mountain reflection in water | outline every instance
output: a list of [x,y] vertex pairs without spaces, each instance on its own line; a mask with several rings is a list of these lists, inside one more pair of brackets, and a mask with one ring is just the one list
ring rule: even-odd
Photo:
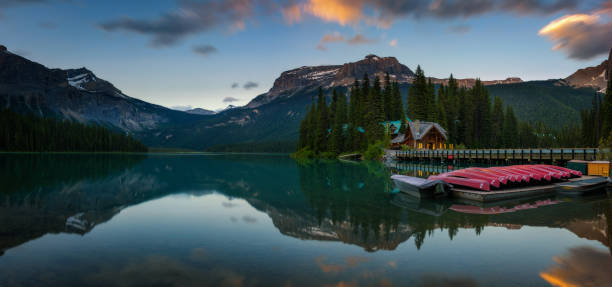
[[[377,162],[349,163],[334,161],[297,162],[284,156],[230,155],[176,155],[0,154],[0,178],[4,186],[0,198],[0,263],[0,285],[30,285],[41,279],[49,285],[221,285],[227,286],[274,285],[345,284],[378,285],[411,283],[430,286],[474,286],[497,282],[502,285],[528,284],[543,285],[559,280],[581,284],[578,278],[586,277],[573,269],[572,260],[583,260],[582,253],[596,252],[605,264],[612,254],[609,218],[612,210],[611,200],[604,194],[594,198],[546,198],[495,205],[498,210],[517,209],[512,212],[481,214],[459,212],[458,206],[471,206],[466,202],[420,200],[394,191],[388,176],[402,168],[397,166],[389,167]],[[531,269],[514,264],[515,256],[502,251],[519,245],[532,250],[529,241],[509,241],[509,237],[532,238],[534,242],[553,240],[562,230],[566,240],[530,253],[536,258]],[[515,281],[517,276],[509,276],[507,284],[481,274],[498,271],[494,265],[482,265],[477,261],[498,260],[486,251],[505,253],[505,263],[516,269],[508,274],[527,273],[525,281]],[[443,172],[452,167],[444,166],[411,165],[406,169],[418,176]],[[84,257],[65,257],[57,252],[65,242],[72,242]],[[55,270],[34,275],[20,269],[28,267]],[[48,253],[44,258],[35,260],[34,250]],[[422,263],[414,262],[401,253],[421,258]],[[469,264],[480,266],[481,270],[465,270]],[[311,272],[321,272],[324,276],[313,280]],[[493,237],[504,234],[500,240],[489,240],[484,234]],[[453,265],[451,257],[461,261],[461,265]],[[527,205],[538,208],[520,209],[515,207]],[[108,251],[108,255],[95,252],[100,248]],[[442,263],[446,268],[428,270]],[[138,241],[143,236],[150,236],[146,242]],[[81,236],[77,238],[61,236],[71,234]]]

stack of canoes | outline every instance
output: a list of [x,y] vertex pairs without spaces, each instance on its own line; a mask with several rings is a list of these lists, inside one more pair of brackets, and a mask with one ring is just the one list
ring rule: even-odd
[[582,172],[557,166],[551,165],[515,165],[513,166],[503,166],[483,168],[475,167],[453,171],[428,177],[429,180],[441,180],[454,186],[465,187],[487,191],[513,186],[521,186],[534,185],[561,181],[569,178],[582,177]]

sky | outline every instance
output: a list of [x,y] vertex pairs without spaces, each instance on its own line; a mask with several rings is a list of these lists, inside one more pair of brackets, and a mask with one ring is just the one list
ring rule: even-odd
[[109,81],[127,95],[167,107],[219,109],[231,104],[243,105],[256,96],[269,90],[281,72],[297,67],[354,62],[371,53],[381,56],[393,56],[413,70],[420,64],[427,76],[446,78],[452,73],[457,78],[477,77],[486,80],[520,77],[524,80],[540,80],[566,77],[578,69],[599,64],[606,58],[612,45],[612,1],[544,0],[426,0],[401,1],[381,0],[163,0],[159,1],[31,0],[0,0],[0,43],[11,51],[51,68],[70,68],[87,67],[99,77]]

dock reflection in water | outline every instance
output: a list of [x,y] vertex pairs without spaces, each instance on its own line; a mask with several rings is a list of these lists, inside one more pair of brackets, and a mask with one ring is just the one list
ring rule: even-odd
[[[595,258],[597,266],[608,266],[610,259],[610,231],[611,201],[605,194],[592,198],[546,198],[525,202],[504,203],[492,210],[508,210],[514,207],[514,212],[467,213],[456,206],[472,206],[464,202],[421,200],[394,192],[389,177],[394,169],[376,162],[350,163],[318,161],[298,163],[284,156],[200,155],[0,155],[0,175],[3,185],[0,203],[0,286],[47,285],[55,286],[78,285],[106,286],[110,285],[239,286],[301,286],[324,285],[363,286],[379,285],[476,286],[515,286],[520,285],[549,286],[558,280],[578,284],[589,274],[603,283],[608,278],[597,268],[574,270],[587,258]],[[422,174],[443,172],[449,167],[423,166]],[[492,206],[477,206],[472,208],[491,210]],[[536,208],[515,208],[528,205]]]

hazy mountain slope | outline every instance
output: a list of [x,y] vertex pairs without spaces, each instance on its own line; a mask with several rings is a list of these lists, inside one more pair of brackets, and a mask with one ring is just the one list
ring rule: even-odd
[[49,69],[42,65],[6,51],[0,51],[0,108],[6,108],[22,113],[33,113],[40,116],[50,116],[74,120],[87,123],[94,122],[110,127],[131,132],[142,132],[157,129],[164,124],[195,121],[203,117],[169,109],[164,107],[152,104],[127,96],[108,82],[96,77],[94,73],[84,68],[64,70],[58,69]]

